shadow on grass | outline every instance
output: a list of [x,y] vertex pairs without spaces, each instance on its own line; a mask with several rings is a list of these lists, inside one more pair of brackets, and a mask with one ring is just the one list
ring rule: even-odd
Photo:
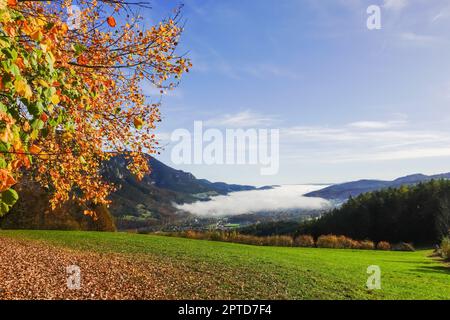
[[443,273],[449,275],[450,275],[450,267],[448,266],[442,265],[444,266],[425,266],[416,268],[414,269],[424,273]]
[[392,262],[404,264],[416,264],[423,265],[430,264],[434,264],[437,262],[431,261],[424,261],[420,259],[416,260],[411,260],[407,261],[403,260],[389,260],[389,262]]
[[[428,256],[429,260],[428,261],[418,260],[403,261],[399,260],[391,260],[388,262],[394,262],[404,264],[414,264],[419,266],[413,269],[424,273],[441,273],[450,275],[450,266],[449,261],[447,261],[439,257],[433,256]],[[436,265],[436,263],[442,264],[440,265]]]

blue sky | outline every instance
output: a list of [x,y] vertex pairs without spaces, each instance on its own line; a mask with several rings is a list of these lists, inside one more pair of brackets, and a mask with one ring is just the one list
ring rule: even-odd
[[[179,52],[187,52],[195,66],[176,90],[163,96],[163,122],[157,130],[165,147],[159,159],[171,166],[191,172],[198,177],[216,181],[262,185],[266,184],[329,183],[364,178],[388,179],[419,172],[429,174],[450,171],[450,35],[450,2],[445,0],[243,0],[236,1],[186,0],[183,13],[186,24]],[[258,165],[173,165],[170,155],[173,144],[167,140],[173,130],[179,128],[191,130],[195,120],[201,120],[213,128],[276,128],[280,130],[280,169],[278,175],[262,176]],[[144,12],[147,23],[153,23],[170,12],[179,2],[153,1],[153,9]],[[367,30],[367,7],[373,4],[381,6],[382,30]],[[154,88],[144,84],[144,91],[158,98]]]

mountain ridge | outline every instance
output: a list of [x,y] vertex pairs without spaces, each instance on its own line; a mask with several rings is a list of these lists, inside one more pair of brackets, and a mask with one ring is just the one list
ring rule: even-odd
[[353,197],[360,195],[358,194],[394,187],[400,187],[403,185],[413,185],[422,182],[426,182],[435,179],[450,179],[450,172],[446,173],[443,173],[431,175],[426,175],[419,173],[408,175],[391,180],[364,179],[331,185],[331,186],[305,194],[305,196],[312,197],[320,197],[329,200],[337,200],[342,201],[347,200],[350,196]]
[[212,182],[206,179],[198,179],[192,173],[172,168],[152,156],[148,156],[151,173],[139,181],[126,168],[127,162],[124,156],[116,156],[106,163],[103,168],[104,179],[121,187],[110,196],[112,203],[109,210],[116,219],[118,229],[129,229],[150,228],[157,225],[164,225],[191,218],[191,214],[176,209],[176,204],[191,203],[197,201],[208,201],[212,196],[225,195],[231,192],[253,190],[270,187],[258,188],[250,185],[228,184],[224,182]]
[[[186,219],[191,219],[192,215],[176,208],[175,204],[189,203],[196,201],[204,201],[215,195],[225,195],[233,191],[254,190],[259,189],[249,185],[228,184],[223,182],[211,182],[205,179],[198,179],[191,173],[175,169],[148,155],[148,161],[152,172],[139,181],[127,168],[127,161],[123,155],[118,155],[103,164],[102,169],[102,175],[104,180],[119,187],[108,197],[111,202],[109,209],[104,212],[107,219],[110,212],[114,219],[118,229],[149,229],[160,226],[173,224]],[[0,228],[31,229],[56,229],[79,230],[91,230],[98,227],[83,215],[83,209],[71,201],[64,204],[60,210],[51,210],[49,204],[50,194],[38,184],[32,181],[30,176],[25,175],[16,187],[20,196],[19,201],[8,214],[0,218]]]

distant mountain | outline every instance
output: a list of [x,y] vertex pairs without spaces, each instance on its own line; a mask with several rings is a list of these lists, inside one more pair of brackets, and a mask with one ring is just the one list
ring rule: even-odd
[[[215,191],[219,194],[225,194],[236,191],[255,190],[256,187],[248,185],[229,184],[222,182],[211,182],[205,179],[197,179],[193,174],[179,170],[174,169],[166,165],[154,158],[149,156],[149,162],[152,172],[148,177],[144,178],[144,180],[151,181],[156,187],[166,189],[173,191],[191,194]],[[122,159],[116,158],[112,160],[117,163],[123,165],[125,164],[122,156]]]
[[[152,170],[151,174],[138,181],[127,169],[127,162],[124,156],[116,156],[103,165],[102,173],[105,180],[119,187],[110,196],[111,203],[109,210],[101,208],[95,210],[102,214],[101,222],[111,224],[107,220],[110,212],[118,229],[150,229],[181,222],[187,219],[194,219],[189,213],[178,210],[174,204],[188,203],[201,200],[208,200],[211,196],[222,195],[235,191],[250,190],[256,190],[255,186],[228,184],[221,182],[213,182],[203,179],[198,179],[190,173],[174,169],[148,155],[148,161]],[[107,228],[97,222],[93,223],[90,218],[83,215],[83,209],[71,202],[66,203],[60,210],[50,210],[49,196],[45,190],[28,177],[23,179],[17,187],[20,197],[18,202],[8,214],[0,219],[0,228],[31,229],[109,230],[113,227]]]
[[122,229],[149,228],[176,222],[189,217],[189,213],[181,212],[173,205],[203,200],[207,200],[212,196],[226,194],[230,192],[248,190],[257,190],[256,186],[229,184],[222,182],[211,182],[205,179],[198,179],[191,173],[169,167],[151,156],[147,157],[152,170],[151,174],[138,181],[126,168],[126,160],[122,155],[113,158],[104,165],[103,175],[106,180],[120,186],[118,190],[111,195],[112,203],[109,210],[116,219],[117,228]]
[[104,165],[104,177],[112,182],[121,183],[131,180],[137,183],[141,186],[154,186],[158,188],[165,189],[170,191],[188,194],[196,194],[208,192],[215,192],[218,194],[225,194],[236,191],[255,190],[259,188],[248,185],[229,184],[222,182],[211,182],[205,179],[198,179],[191,173],[171,168],[153,157],[148,156],[148,162],[151,169],[151,174],[144,177],[142,181],[138,181],[132,177],[130,173],[126,168],[127,164],[124,156],[116,156]]
[[355,197],[362,193],[374,191],[392,187],[399,187],[403,185],[413,185],[421,182],[425,182],[434,179],[450,179],[450,173],[445,173],[429,176],[421,174],[414,174],[398,178],[392,181],[374,180],[361,180],[339,184],[332,185],[323,189],[311,192],[305,195],[311,197],[320,197],[325,199],[343,201],[349,198],[350,196]]

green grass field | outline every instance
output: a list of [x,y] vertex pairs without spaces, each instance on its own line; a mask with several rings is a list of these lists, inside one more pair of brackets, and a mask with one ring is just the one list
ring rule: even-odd
[[[137,259],[151,259],[174,264],[182,264],[190,269],[199,271],[206,279],[215,281],[217,286],[216,299],[222,291],[233,292],[232,298],[265,299],[450,299],[450,268],[441,261],[429,257],[432,251],[402,252],[300,248],[264,247],[159,236],[117,233],[46,231],[0,231],[0,236],[42,241],[57,246],[61,246],[76,250],[84,250],[131,255]],[[381,269],[381,289],[370,291],[365,288],[368,275],[366,271],[369,265],[378,265]]]

